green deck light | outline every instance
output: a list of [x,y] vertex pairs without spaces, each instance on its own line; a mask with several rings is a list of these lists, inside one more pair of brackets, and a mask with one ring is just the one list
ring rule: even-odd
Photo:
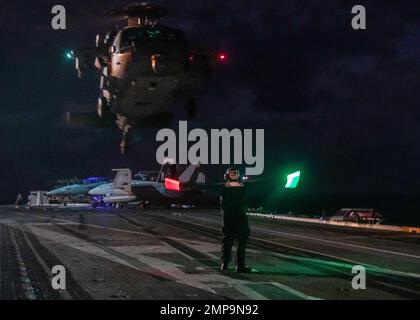
[[287,182],[285,186],[285,188],[289,189],[293,189],[296,188],[299,182],[301,173],[302,172],[298,171],[287,175]]

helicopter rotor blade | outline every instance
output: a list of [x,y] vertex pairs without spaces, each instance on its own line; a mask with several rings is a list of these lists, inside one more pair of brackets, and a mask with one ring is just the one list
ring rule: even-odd
[[147,18],[157,20],[161,18],[170,14],[169,10],[164,7],[157,5],[153,5],[146,3],[136,3],[123,6],[119,6],[104,12],[106,16],[120,17],[129,18]]

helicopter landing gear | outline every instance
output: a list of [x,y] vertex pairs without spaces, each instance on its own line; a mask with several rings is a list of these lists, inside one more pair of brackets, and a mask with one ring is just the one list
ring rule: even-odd
[[109,107],[107,99],[104,97],[99,97],[98,100],[97,107],[97,111],[98,115],[100,118],[104,118],[108,115],[109,111]]
[[190,98],[187,99],[186,103],[185,108],[187,112],[187,117],[190,119],[194,117],[195,117],[196,113],[196,103],[195,99],[190,97]]
[[128,122],[126,117],[119,115],[117,115],[117,117],[116,124],[121,132],[121,137],[120,150],[122,155],[124,155],[127,153],[128,145],[128,138],[129,132],[131,128],[131,124],[129,123]]
[[123,155],[127,154],[128,148],[128,133],[123,132],[122,135],[122,139],[120,145],[120,150],[122,155]]

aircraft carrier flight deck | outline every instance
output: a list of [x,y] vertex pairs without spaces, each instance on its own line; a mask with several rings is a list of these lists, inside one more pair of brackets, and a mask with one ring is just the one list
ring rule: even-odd
[[[221,218],[219,211],[198,209],[84,209],[30,210],[3,205],[0,209],[0,299],[102,299],[121,300],[140,299],[145,300],[178,299],[194,300],[209,299],[239,299],[243,300],[294,299],[418,299],[420,295],[420,235],[387,231],[352,229],[334,226],[288,221],[278,221],[250,218],[251,234],[247,254],[247,263],[252,269],[252,273],[235,273],[234,260],[228,270],[220,271]],[[354,290],[351,285],[354,268],[357,264],[366,267],[367,290]],[[66,272],[66,290],[54,290],[51,285],[53,266],[62,266]]]

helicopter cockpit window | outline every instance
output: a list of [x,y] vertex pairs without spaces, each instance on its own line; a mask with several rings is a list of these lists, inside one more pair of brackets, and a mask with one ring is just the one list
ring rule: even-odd
[[175,42],[184,42],[185,40],[184,34],[181,32],[176,30],[159,28],[146,28],[140,27],[142,28],[130,28],[123,31],[121,38],[121,42],[122,46],[140,43],[146,41],[152,41],[157,40]]

